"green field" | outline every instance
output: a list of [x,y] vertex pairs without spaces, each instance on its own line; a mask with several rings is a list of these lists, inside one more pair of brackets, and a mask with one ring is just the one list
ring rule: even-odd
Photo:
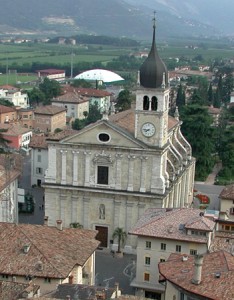
[[5,74],[0,74],[0,86],[9,84],[10,85],[14,85],[22,83],[28,84],[26,83],[37,80],[37,76],[35,75],[28,74],[21,75],[23,74],[19,74],[15,73],[17,74],[8,74],[8,76]]

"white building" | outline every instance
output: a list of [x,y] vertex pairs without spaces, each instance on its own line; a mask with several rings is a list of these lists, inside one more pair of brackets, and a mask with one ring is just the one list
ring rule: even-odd
[[45,179],[44,180],[45,172],[45,171],[48,167],[48,147],[45,136],[43,135],[33,135],[33,136],[30,142],[31,154],[31,185],[35,185],[40,186],[44,183]]
[[0,214],[0,222],[18,223],[18,178],[22,172],[17,168],[17,164],[15,164],[15,157],[11,154],[2,154],[0,157]]
[[165,299],[164,296],[165,286],[159,283],[159,278],[158,263],[162,262],[167,260],[171,253],[180,253],[186,255],[195,255],[199,253],[207,253],[210,247],[214,234],[215,226],[215,222],[204,215],[204,212],[198,209],[186,208],[181,208],[177,209],[148,209],[129,233],[137,236],[137,252],[136,275],[130,285],[136,288],[136,295],[159,300]]
[[29,99],[27,94],[26,93],[22,93],[19,89],[12,86],[7,85],[5,86],[1,86],[0,89],[0,98],[3,98],[13,103],[15,105],[13,106],[18,106],[22,108],[28,108],[29,106]]

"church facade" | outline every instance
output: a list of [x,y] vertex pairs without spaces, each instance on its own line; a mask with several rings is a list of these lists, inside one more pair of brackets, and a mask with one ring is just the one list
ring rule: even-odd
[[[45,215],[49,217],[49,225],[54,225],[59,218],[63,221],[64,226],[69,227],[71,223],[80,223],[85,228],[95,229],[99,231],[97,238],[101,241],[101,246],[109,247],[112,242],[112,234],[116,227],[121,227],[127,232],[133,227],[145,210],[152,207],[159,208],[185,207],[190,205],[194,181],[195,161],[192,157],[191,148],[189,144],[183,136],[180,130],[181,123],[178,116],[172,117],[168,115],[170,89],[167,69],[158,54],[155,39],[155,26],[154,24],[152,46],[148,57],[139,70],[136,95],[136,108],[108,116],[105,112],[102,119],[88,126],[76,133],[61,140],[48,140],[48,167],[45,177]],[[132,247],[136,247],[136,239],[132,236],[127,236],[126,245]]]

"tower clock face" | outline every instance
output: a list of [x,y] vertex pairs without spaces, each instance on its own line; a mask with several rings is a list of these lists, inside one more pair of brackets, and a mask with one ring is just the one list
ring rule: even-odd
[[149,123],[144,123],[141,129],[142,133],[145,137],[150,137],[154,135],[156,130],[154,125],[153,124],[148,122]]

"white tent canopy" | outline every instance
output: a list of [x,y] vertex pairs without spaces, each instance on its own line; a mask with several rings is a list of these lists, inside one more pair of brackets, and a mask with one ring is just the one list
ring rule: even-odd
[[74,78],[75,79],[94,80],[103,81],[104,83],[108,83],[113,82],[125,80],[122,77],[115,73],[107,70],[101,69],[94,69],[92,70],[86,71],[81,73]]

